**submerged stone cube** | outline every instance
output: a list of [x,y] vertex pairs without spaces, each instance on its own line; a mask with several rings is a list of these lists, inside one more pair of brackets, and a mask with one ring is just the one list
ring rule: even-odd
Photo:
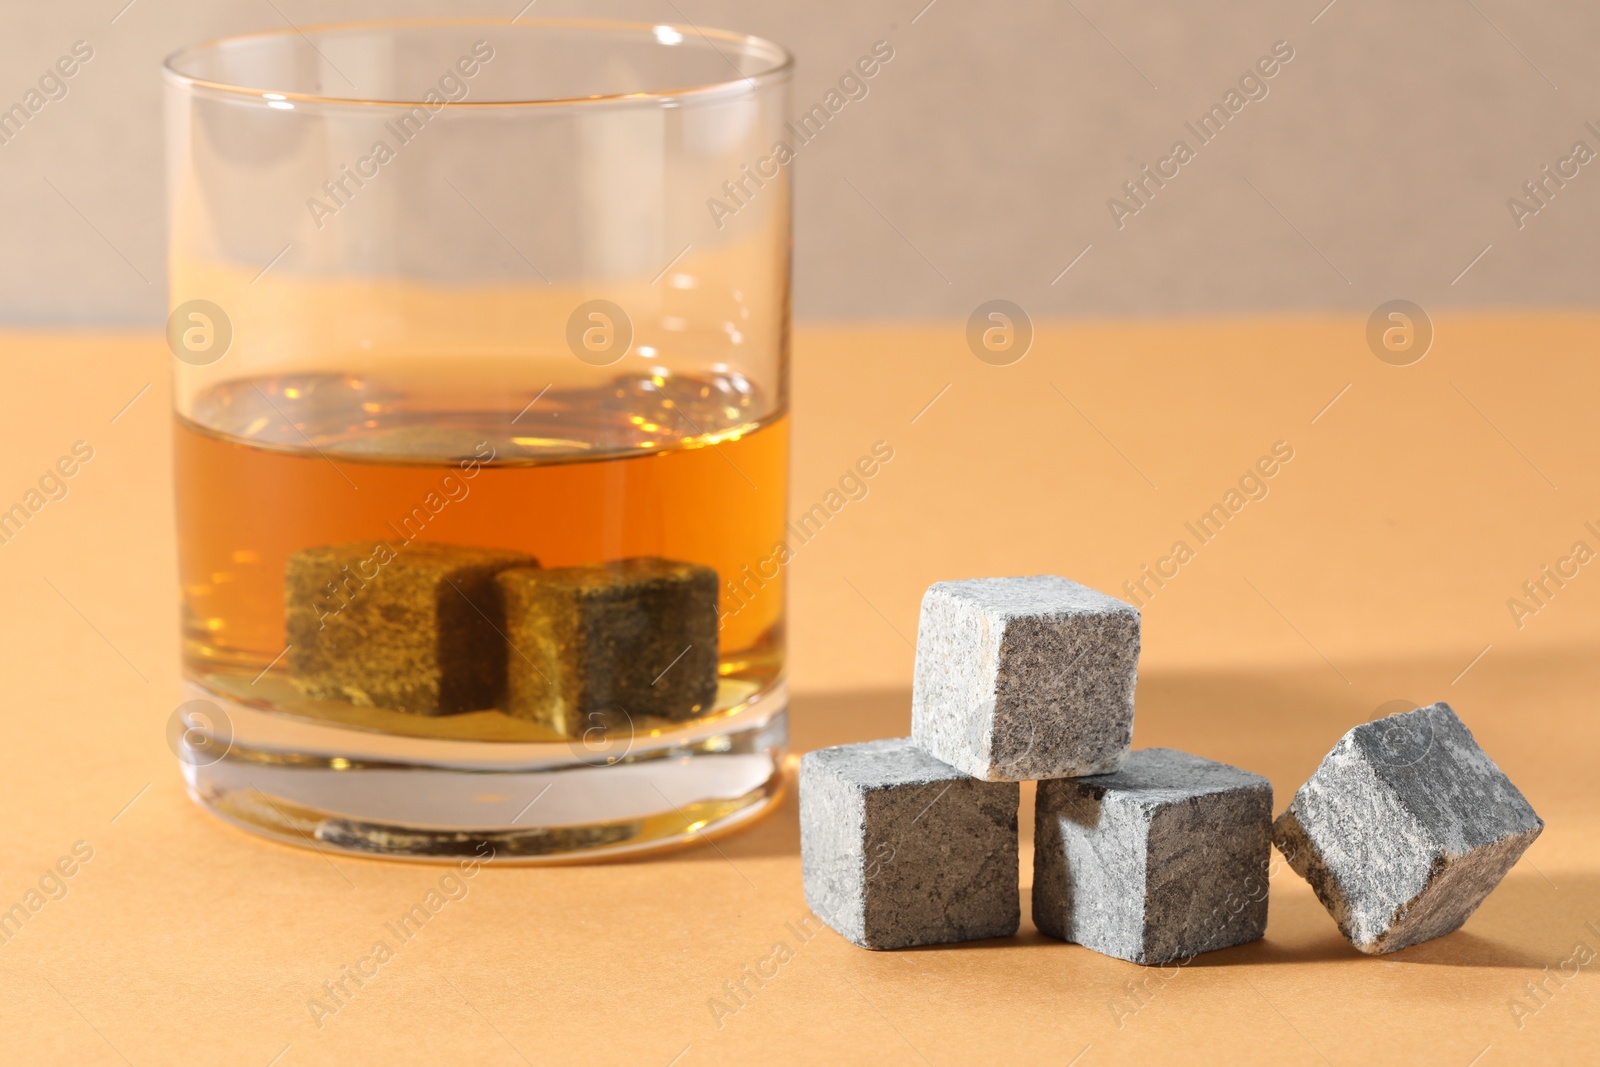
[[971,775],[991,781],[1017,781],[1097,774],[1115,770],[1128,752],[1131,739],[1141,620],[1135,607],[1061,577],[1039,576],[938,582],[929,588],[922,602],[913,685],[912,736],[927,752]]
[[1040,782],[1037,790],[1032,899],[1034,925],[1042,932],[1138,964],[1159,964],[1259,939],[1265,932],[1272,797],[1270,782],[1257,774],[1174,750],[1155,748],[1133,751],[1117,773]]
[[1347,939],[1363,953],[1387,953],[1458,930],[1537,837],[1544,825],[1520,792],[1482,750],[1448,704],[1438,703],[1357,726],[1342,737],[1273,825],[1273,841],[1294,870],[1307,879]]
[[813,751],[802,758],[800,776],[801,859],[806,902],[814,913],[849,941],[868,949],[892,949],[1012,935],[1020,924],[1017,812],[1021,788],[1015,783],[989,783],[969,777],[924,753],[909,739],[888,739]]
[[506,679],[504,620],[493,576],[508,566],[537,566],[536,558],[521,552],[425,542],[394,544],[379,540],[315,547],[290,554],[285,570],[285,604],[289,671],[294,684],[308,696],[428,716],[492,708],[501,699]]
[[710,711],[715,701],[718,678],[718,580],[715,570],[689,563],[646,557],[590,566],[545,569],[515,568],[501,572],[497,580],[504,600],[510,650],[508,713],[543,724],[565,736],[580,737],[590,728],[625,729],[640,717],[679,721]]

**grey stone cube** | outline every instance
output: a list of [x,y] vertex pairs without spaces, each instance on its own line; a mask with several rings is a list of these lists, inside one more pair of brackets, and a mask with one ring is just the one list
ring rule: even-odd
[[1363,953],[1387,953],[1458,930],[1537,837],[1545,825],[1518,790],[1479,746],[1448,704],[1439,703],[1356,726],[1342,737],[1273,825],[1273,841],[1294,870],[1307,879],[1347,939]]
[[1061,577],[1037,576],[940,582],[929,587],[922,602],[913,685],[912,738],[932,755],[973,776],[992,781],[1017,781],[1097,774],[1115,770],[1127,754],[1131,740],[1140,634],[1140,612],[1129,604]]
[[569,738],[581,738],[590,727],[641,729],[645,718],[682,722],[711,711],[718,688],[718,578],[713,568],[646,556],[587,566],[556,568],[510,568],[496,576],[505,607],[506,638],[513,652],[507,657],[509,715],[540,723]]
[[494,576],[512,566],[537,566],[537,559],[523,552],[427,542],[394,543],[375,541],[312,547],[291,553],[285,566],[285,617],[289,646],[286,658],[293,683],[308,696],[425,716],[438,716],[492,708],[505,693],[507,670],[504,615]]
[[888,739],[813,751],[802,758],[800,776],[801,859],[806,902],[815,914],[849,941],[869,949],[892,949],[1012,935],[1020,925],[1018,826],[1019,785],[1012,783],[988,783],[966,776],[921,751],[908,739]]
[[1265,933],[1272,802],[1271,783],[1257,774],[1174,750],[1154,748],[1132,752],[1120,770],[1106,775],[1039,782],[1036,800],[1033,920],[1039,931],[1133,963],[1159,964],[1259,939]]

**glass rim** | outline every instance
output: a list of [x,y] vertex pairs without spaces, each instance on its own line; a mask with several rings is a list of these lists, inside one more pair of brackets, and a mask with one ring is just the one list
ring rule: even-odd
[[165,56],[161,72],[170,85],[244,98],[282,100],[311,104],[409,109],[431,105],[425,100],[386,100],[251,86],[197,77],[183,72],[178,65],[187,59],[242,41],[299,37],[310,41],[309,35],[342,31],[437,27],[495,27],[501,29],[589,29],[615,33],[654,35],[659,28],[669,28],[686,39],[696,35],[721,54],[718,43],[739,47],[744,54],[767,57],[769,64],[753,74],[661,90],[568,97],[436,102],[445,108],[466,109],[650,105],[671,106],[702,99],[747,93],[790,76],[795,59],[788,49],[769,39],[733,31],[683,24],[601,19],[534,18],[518,22],[491,18],[425,17],[334,22],[229,35],[187,45]]

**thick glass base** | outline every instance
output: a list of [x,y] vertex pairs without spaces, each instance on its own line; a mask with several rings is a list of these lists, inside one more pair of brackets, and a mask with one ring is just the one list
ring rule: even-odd
[[291,844],[382,858],[443,862],[493,855],[495,862],[536,864],[620,858],[683,845],[750,824],[782,799],[787,694],[782,682],[727,714],[681,730],[633,740],[625,747],[583,744],[482,742],[405,737],[316,722],[253,708],[190,682],[188,696],[222,710],[222,721],[188,720],[174,740],[191,797],[236,826]]

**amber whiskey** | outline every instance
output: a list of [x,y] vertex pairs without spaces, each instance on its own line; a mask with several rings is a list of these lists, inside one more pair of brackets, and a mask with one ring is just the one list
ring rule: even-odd
[[742,579],[785,539],[786,416],[761,397],[739,376],[622,376],[600,387],[549,388],[532,395],[483,396],[431,388],[413,392],[351,375],[316,374],[231,381],[200,394],[177,421],[175,450],[185,669],[191,680],[210,691],[254,707],[312,720],[419,736],[475,740],[554,741],[548,729],[492,706],[457,715],[422,717],[391,708],[308,695],[289,677],[285,617],[285,570],[292,554],[321,546],[369,541],[399,549],[414,543],[468,546],[534,556],[544,567],[570,567],[651,556],[709,568],[718,576],[720,595],[716,697],[699,718],[729,714],[782,675],[784,583],[781,572],[756,584]]

